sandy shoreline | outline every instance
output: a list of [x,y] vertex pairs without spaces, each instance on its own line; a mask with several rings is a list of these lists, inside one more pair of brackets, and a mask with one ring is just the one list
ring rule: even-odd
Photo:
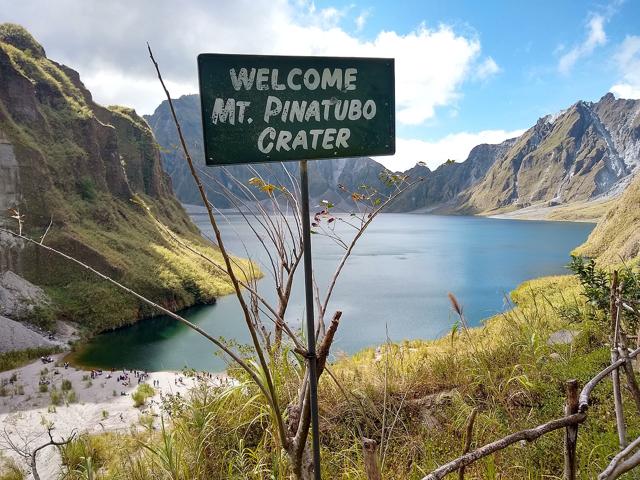
[[548,203],[533,205],[509,212],[486,215],[490,218],[504,219],[525,220],[564,221],[576,222],[597,223],[606,213],[616,199],[607,197],[582,202],[578,202],[566,204],[550,205]]
[[[74,431],[81,433],[98,433],[106,431],[129,431],[133,427],[142,428],[140,421],[142,415],[152,415],[157,425],[159,420],[161,397],[172,395],[184,395],[201,381],[219,385],[228,382],[226,375],[221,373],[199,378],[187,377],[180,372],[150,372],[143,382],[156,387],[156,394],[141,408],[135,408],[131,395],[138,386],[138,379],[132,371],[126,370],[129,381],[124,381],[120,378],[126,374],[124,370],[104,371],[92,379],[91,371],[72,367],[64,368],[62,361],[65,353],[52,356],[53,362],[46,364],[39,360],[28,365],[0,373],[0,423],[15,442],[24,444],[26,439],[36,445],[44,443],[40,437],[45,431],[44,422],[54,423],[54,438],[67,437]],[[43,480],[56,479],[60,465],[60,460],[55,448],[49,447],[39,453],[38,458],[39,473]],[[63,380],[69,380],[77,400],[67,405],[63,402],[57,406],[52,405],[51,390],[61,393]],[[6,456],[18,459],[17,455],[9,450],[0,437],[0,451]],[[46,383],[46,392],[44,386],[40,387],[40,382]]]

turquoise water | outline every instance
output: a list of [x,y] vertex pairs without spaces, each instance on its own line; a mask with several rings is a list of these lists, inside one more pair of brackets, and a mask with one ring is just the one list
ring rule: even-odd
[[[540,276],[565,273],[570,251],[586,239],[594,225],[583,223],[502,220],[486,218],[401,214],[383,214],[375,220],[356,248],[337,285],[329,310],[342,309],[343,314],[333,351],[350,353],[385,341],[387,331],[393,341],[418,338],[430,339],[450,331],[453,319],[446,293],[453,292],[462,304],[469,323],[476,325],[482,320],[507,308],[506,296],[522,281]],[[77,358],[80,363],[103,367],[124,367],[149,370],[180,369],[186,366],[200,370],[218,371],[225,368],[225,361],[208,342],[186,327],[165,316],[97,336]],[[235,295],[218,299],[217,305],[196,307],[183,312],[186,317],[214,335],[247,343],[248,337]],[[222,228],[229,250],[246,257],[245,249],[259,262],[266,257],[240,216],[230,216]],[[316,235],[312,237],[314,269],[321,290],[332,274],[342,254],[341,250],[327,238]],[[288,316],[292,324],[299,326],[304,304],[301,266]],[[261,293],[273,299],[270,279],[267,274],[259,283]],[[204,216],[194,215],[193,219],[209,237],[211,232]]]

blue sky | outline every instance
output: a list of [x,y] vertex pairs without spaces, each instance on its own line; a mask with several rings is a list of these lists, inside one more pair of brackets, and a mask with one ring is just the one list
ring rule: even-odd
[[168,0],[115,0],[99,2],[94,0],[0,0],[0,20],[21,23],[41,41],[50,57],[77,69],[99,103],[132,105],[141,113],[151,113],[163,98],[145,51],[146,40],[152,44],[174,96],[197,92],[196,55],[205,52],[311,55],[388,56],[396,57],[396,82],[398,155],[379,159],[391,168],[401,170],[423,160],[432,168],[449,158],[463,160],[475,144],[499,142],[533,125],[538,118],[569,106],[578,100],[596,101],[609,90],[626,98],[640,98],[640,1],[461,1],[243,0],[187,0],[178,4]]
[[[354,32],[365,38],[374,38],[380,31],[392,29],[402,33],[414,30],[422,23],[433,28],[440,24],[450,25],[457,33],[479,39],[483,54],[490,56],[500,69],[490,78],[480,81],[466,80],[461,87],[458,98],[449,105],[438,108],[434,117],[417,126],[398,124],[398,136],[434,140],[456,132],[476,132],[484,130],[514,130],[531,126],[540,117],[567,107],[578,100],[596,101],[622,80],[624,68],[615,61],[626,37],[640,35],[640,2],[564,1],[418,1],[390,2],[380,1],[354,4],[348,0],[340,2],[320,0],[316,2],[317,8],[349,9],[354,18],[343,18],[345,29],[350,21]],[[599,18],[605,35],[592,42],[592,46],[580,51],[598,26]],[[563,58],[576,49],[580,52],[574,62]],[[365,20],[364,25],[358,30],[357,19],[361,14]],[[640,93],[636,83],[633,98]]]

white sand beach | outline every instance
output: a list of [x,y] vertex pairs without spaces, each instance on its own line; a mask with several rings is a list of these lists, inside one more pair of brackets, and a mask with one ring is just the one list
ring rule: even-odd
[[[156,393],[142,408],[135,408],[131,395],[138,386],[138,379],[135,373],[129,370],[104,371],[100,374],[85,370],[78,369],[71,366],[65,368],[62,359],[64,354],[51,356],[52,362],[46,364],[39,360],[23,367],[0,373],[0,410],[0,453],[18,460],[18,456],[5,446],[1,436],[5,431],[15,443],[21,444],[32,440],[34,447],[46,442],[46,423],[52,423],[55,427],[53,431],[55,440],[68,437],[72,432],[83,433],[98,433],[106,431],[128,431],[132,428],[141,428],[140,419],[142,415],[160,415],[161,396],[172,395],[184,395],[201,380],[220,385],[229,381],[224,373],[213,374],[197,378],[184,376],[182,372],[152,372],[142,380],[150,385],[156,385]],[[55,480],[60,467],[60,461],[56,448],[49,447],[38,453],[39,474],[43,480]],[[75,402],[52,406],[51,391],[61,392],[63,380],[69,380],[76,397]],[[160,417],[155,417],[158,425]],[[126,374],[128,381],[122,379]]]

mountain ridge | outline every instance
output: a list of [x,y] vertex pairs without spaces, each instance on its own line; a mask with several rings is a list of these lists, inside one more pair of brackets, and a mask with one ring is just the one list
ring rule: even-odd
[[[590,202],[620,195],[639,168],[640,140],[640,101],[617,99],[609,93],[596,102],[579,101],[558,113],[544,116],[520,136],[497,144],[481,144],[473,148],[464,162],[447,162],[432,170],[420,163],[403,173],[415,179],[419,177],[423,180],[389,207],[388,212],[401,212],[486,215],[505,214],[527,208],[554,208],[558,206],[579,205],[581,210],[600,211],[591,207]],[[347,210],[352,207],[338,190],[338,182],[352,191],[362,184],[370,184],[385,191],[376,178],[386,168],[369,158],[356,162],[343,159],[313,162],[310,174],[312,201],[319,201],[322,196]],[[145,116],[163,150],[163,162],[172,179],[178,198],[187,203],[199,202],[181,154],[170,148],[178,143],[174,127],[168,116],[168,106],[165,100],[152,115]],[[196,161],[203,165],[202,141],[199,96],[185,95],[173,101],[188,144],[194,148]],[[238,166],[227,169],[242,182],[250,177]],[[226,200],[214,192],[209,194],[225,207]],[[296,163],[287,163],[287,169],[296,172]],[[267,174],[268,167],[255,166],[257,170]],[[277,183],[284,178],[274,175],[272,182]],[[333,179],[333,188],[327,184],[327,179]],[[337,178],[333,170],[340,172]]]

